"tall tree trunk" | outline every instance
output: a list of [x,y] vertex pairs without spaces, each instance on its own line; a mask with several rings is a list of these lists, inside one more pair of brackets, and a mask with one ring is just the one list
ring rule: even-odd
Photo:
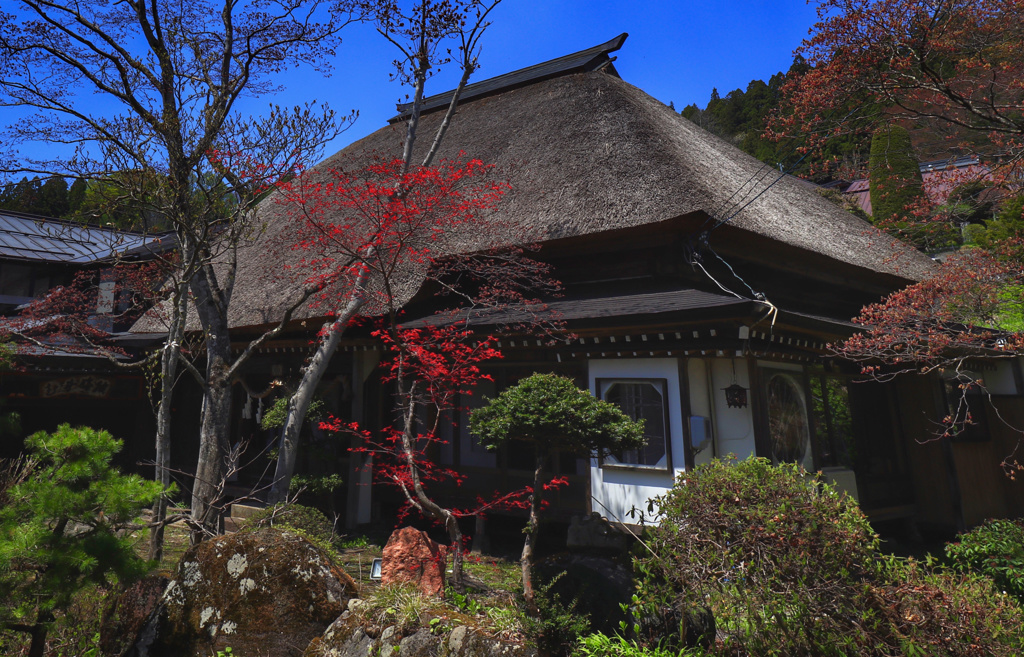
[[164,493],[159,496],[154,504],[152,516],[153,527],[150,534],[149,559],[154,562],[162,559],[166,516],[168,501],[166,493],[170,486],[170,477],[171,419],[173,390],[176,381],[181,342],[183,338],[188,299],[183,286],[180,283],[176,291],[167,341],[161,356],[160,389],[160,398],[158,403],[155,448],[155,478],[161,485]]
[[218,500],[224,477],[224,462],[229,449],[228,438],[232,406],[230,382],[227,375],[228,364],[223,356],[210,353],[208,342],[207,387],[203,402],[200,435],[200,442],[196,476],[193,488],[191,515],[197,526],[192,529],[191,540],[193,546],[218,530]]
[[364,304],[365,299],[364,290],[369,271],[369,267],[363,266],[354,284],[351,297],[341,313],[334,321],[326,323],[322,329],[317,348],[303,372],[302,378],[295,392],[289,401],[285,423],[281,430],[278,457],[273,486],[269,498],[270,503],[280,503],[287,499],[291,481],[296,466],[299,438],[308,408],[333,356],[337,349],[344,331],[350,321]]
[[206,362],[205,385],[201,417],[199,452],[196,475],[193,487],[191,514],[194,524],[190,539],[193,545],[216,533],[219,521],[217,503],[223,486],[225,459],[230,449],[229,436],[232,409],[231,382],[231,347],[225,304],[217,302],[210,293],[212,287],[206,279],[203,272],[192,278],[191,285],[198,316],[205,332]]
[[408,468],[412,485],[411,493],[402,483],[403,489],[408,499],[420,510],[444,525],[449,537],[453,558],[453,585],[458,592],[464,590],[463,555],[463,535],[459,526],[458,519],[452,511],[439,505],[429,497],[423,487],[416,461],[416,449],[414,433],[416,404],[414,393],[416,384],[406,388],[403,375],[399,374],[397,381],[400,396],[405,399],[403,412],[402,455]]
[[526,536],[520,562],[522,571],[522,579],[524,598],[528,613],[537,617],[539,611],[535,599],[535,591],[532,578],[535,548],[539,531],[539,514],[543,489],[542,478],[545,461],[545,455],[538,445],[537,450],[534,479],[528,520],[525,532]]

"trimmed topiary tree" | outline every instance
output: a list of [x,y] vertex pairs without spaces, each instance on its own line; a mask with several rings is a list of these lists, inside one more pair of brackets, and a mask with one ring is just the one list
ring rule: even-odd
[[890,221],[898,221],[905,218],[907,212],[922,202],[924,198],[923,181],[918,161],[913,153],[909,133],[897,124],[878,127],[872,138],[869,160],[869,179],[872,214],[876,223],[884,224]]
[[614,452],[642,447],[645,443],[643,421],[634,421],[615,405],[596,398],[587,391],[579,389],[571,379],[553,374],[533,374],[489,401],[488,405],[474,411],[470,418],[470,430],[485,448],[494,449],[514,439],[531,443],[536,451],[535,470],[525,541],[521,559],[524,596],[529,610],[537,612],[532,578],[533,556],[539,529],[538,521],[542,505],[542,493],[551,483],[544,484],[545,465],[556,452],[566,452],[599,457]]

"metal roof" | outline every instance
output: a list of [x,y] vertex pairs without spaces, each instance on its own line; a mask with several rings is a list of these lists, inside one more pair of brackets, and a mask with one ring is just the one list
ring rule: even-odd
[[[627,32],[623,33],[609,41],[594,47],[468,85],[464,89],[459,98],[460,102],[500,92],[529,83],[570,73],[596,70],[610,64],[614,60],[607,55],[620,49],[628,36]],[[424,113],[450,104],[454,89],[424,99],[420,111]],[[392,123],[406,119],[412,106],[412,102],[397,105],[398,115],[388,121]]]
[[129,251],[140,252],[151,246],[157,249],[164,235],[146,235],[91,226],[11,211],[0,210],[0,259],[86,264],[107,259]]

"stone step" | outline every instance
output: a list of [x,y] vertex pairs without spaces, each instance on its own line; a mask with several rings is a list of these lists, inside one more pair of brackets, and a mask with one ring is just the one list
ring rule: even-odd
[[262,511],[264,507],[259,506],[240,504],[236,503],[231,505],[230,510],[230,518],[243,519],[250,518],[258,512]]

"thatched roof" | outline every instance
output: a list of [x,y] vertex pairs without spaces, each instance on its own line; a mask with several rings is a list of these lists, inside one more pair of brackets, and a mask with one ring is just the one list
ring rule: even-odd
[[[518,235],[534,241],[577,236],[662,221],[686,215],[728,217],[732,227],[820,255],[864,271],[868,275],[887,274],[909,282],[923,277],[932,268],[931,260],[912,249],[877,235],[867,223],[832,204],[806,185],[767,166],[695,125],[652,97],[606,70],[571,72],[488,95],[460,105],[442,148],[441,157],[463,152],[508,172],[512,187],[497,213],[500,220],[517,226]],[[298,257],[280,246],[291,231],[287,209],[270,198],[258,212],[266,233],[242,254],[231,317],[232,326],[260,325],[276,320],[295,286],[280,275],[283,261]],[[400,155],[405,132],[405,124],[397,123],[384,127],[326,160],[315,169],[356,168],[371,153]],[[442,114],[436,111],[422,116],[419,150],[424,151]],[[453,248],[469,250],[480,247],[480,235],[461,235]],[[323,315],[317,309],[305,309],[300,316]],[[411,281],[403,294],[414,294],[417,285]]]

